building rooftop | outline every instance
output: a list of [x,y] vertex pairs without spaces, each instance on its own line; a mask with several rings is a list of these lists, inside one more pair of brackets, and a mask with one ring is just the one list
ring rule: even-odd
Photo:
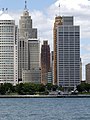
[[2,12],[4,13],[0,14],[0,20],[14,20],[14,18],[13,18],[7,13]]

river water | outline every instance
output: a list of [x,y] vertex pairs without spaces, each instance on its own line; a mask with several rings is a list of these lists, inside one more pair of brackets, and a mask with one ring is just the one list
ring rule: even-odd
[[90,98],[0,98],[0,120],[90,120]]

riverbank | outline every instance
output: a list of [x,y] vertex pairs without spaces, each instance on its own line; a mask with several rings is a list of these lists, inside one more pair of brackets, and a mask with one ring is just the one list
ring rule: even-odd
[[0,98],[90,98],[90,95],[0,95]]

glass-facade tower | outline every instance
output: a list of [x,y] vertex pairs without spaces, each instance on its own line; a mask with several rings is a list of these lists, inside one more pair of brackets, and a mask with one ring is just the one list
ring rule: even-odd
[[73,17],[71,16],[69,16],[64,17],[66,16],[62,17],[62,25],[57,26],[57,75],[58,85],[62,85],[66,91],[70,89],[72,89],[78,85],[79,83],[80,85],[80,30],[79,26],[74,26],[73,23]]

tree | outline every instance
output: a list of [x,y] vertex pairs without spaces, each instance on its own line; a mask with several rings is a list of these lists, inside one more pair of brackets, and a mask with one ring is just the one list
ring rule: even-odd
[[2,83],[0,86],[0,93],[1,95],[5,95],[6,92],[5,87]]
[[47,90],[51,91],[53,86],[52,83],[48,83],[46,84]]
[[24,92],[24,87],[23,83],[19,83],[21,84],[17,84],[15,88],[16,92],[21,95],[22,95],[26,94]]

